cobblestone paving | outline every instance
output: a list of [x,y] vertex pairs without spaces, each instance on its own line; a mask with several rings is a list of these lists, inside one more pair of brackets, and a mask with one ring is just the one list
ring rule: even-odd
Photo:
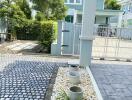
[[96,81],[102,95],[103,96],[104,100],[132,100],[132,63],[120,62],[114,62],[110,61],[110,62],[101,61],[101,63],[97,63],[93,64],[92,63],[91,70]]
[[[30,59],[26,60],[27,59],[26,56],[24,60],[24,57],[22,61],[22,59],[17,61],[18,60],[14,60],[5,66],[0,72],[0,100],[44,100],[47,89],[50,82],[51,77],[54,72],[54,70],[60,66],[61,66],[65,65],[63,64],[52,62],[34,61],[30,61]],[[9,60],[8,61],[12,60],[12,58],[6,58],[5,60],[7,61],[7,59]],[[2,58],[0,61],[3,61]]]

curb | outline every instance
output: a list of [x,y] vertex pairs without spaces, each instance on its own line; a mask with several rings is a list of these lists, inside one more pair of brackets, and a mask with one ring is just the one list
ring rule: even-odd
[[95,80],[91,71],[89,67],[86,67],[86,69],[90,77],[94,88],[97,96],[98,100],[103,100],[103,98],[99,89]]

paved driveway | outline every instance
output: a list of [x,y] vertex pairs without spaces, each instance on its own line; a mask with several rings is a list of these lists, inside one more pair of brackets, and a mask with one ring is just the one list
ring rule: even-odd
[[47,90],[50,83],[51,78],[55,71],[59,66],[63,66],[63,64],[52,62],[45,62],[39,58],[35,58],[35,60],[33,60],[33,57],[29,57],[25,56],[26,57],[12,56],[1,56],[0,59],[0,65],[1,63],[0,69],[1,67],[0,74],[0,100],[44,100],[46,93]]
[[96,81],[99,88],[104,99],[105,100],[132,100],[132,63],[120,62],[108,61],[110,62],[106,61],[97,61],[97,62],[92,64],[91,68],[90,68]]

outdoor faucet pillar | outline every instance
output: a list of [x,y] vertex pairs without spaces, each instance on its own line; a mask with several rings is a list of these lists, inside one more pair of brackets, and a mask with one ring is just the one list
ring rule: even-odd
[[94,37],[93,35],[94,25],[95,18],[96,6],[96,0],[83,0],[83,17],[82,28],[82,32],[80,38],[80,66],[85,66],[83,67],[89,66],[91,65],[91,61],[92,49],[92,45]]

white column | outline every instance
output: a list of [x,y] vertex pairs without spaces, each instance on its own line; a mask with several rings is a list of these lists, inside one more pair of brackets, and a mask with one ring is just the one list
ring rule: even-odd
[[121,12],[118,16],[118,25],[117,25],[120,29],[122,26],[123,14]]
[[91,62],[92,47],[92,43],[94,38],[93,35],[94,23],[95,19],[96,5],[96,0],[84,0],[83,5],[83,18],[82,29],[82,33],[80,37],[80,42],[81,40],[80,45],[80,66],[85,66],[83,67],[90,66]]
[[62,43],[62,37],[63,39],[62,35],[63,25],[63,21],[59,20],[58,23],[58,35],[57,42],[58,48],[57,52],[58,50],[57,55],[61,55],[61,51]]
[[76,23],[77,19],[77,12],[78,11],[74,10],[74,18],[73,23]]

